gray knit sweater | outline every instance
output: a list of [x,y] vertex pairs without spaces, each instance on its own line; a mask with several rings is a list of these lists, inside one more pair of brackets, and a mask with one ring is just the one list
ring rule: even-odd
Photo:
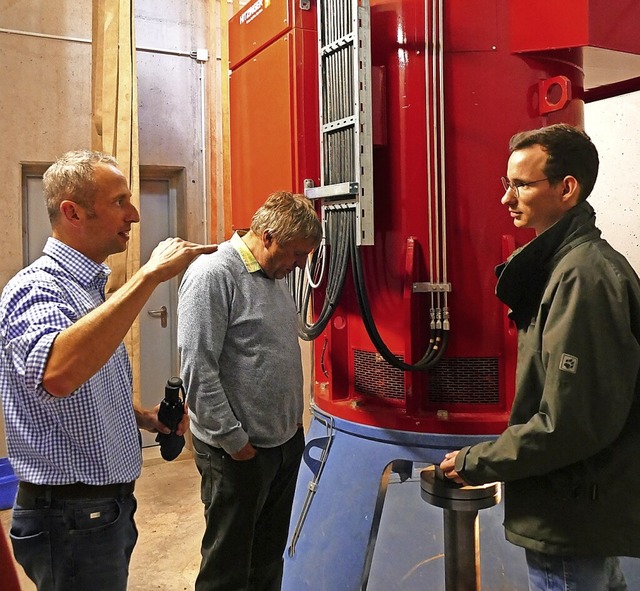
[[296,325],[296,309],[284,281],[270,279],[260,271],[249,272],[238,251],[239,238],[236,234],[232,240],[221,244],[216,253],[199,257],[187,270],[179,290],[178,317],[178,343],[181,359],[181,375],[186,389],[192,432],[196,437],[231,454],[237,452],[249,442],[256,447],[274,447],[282,444],[293,436],[302,420],[302,368]]

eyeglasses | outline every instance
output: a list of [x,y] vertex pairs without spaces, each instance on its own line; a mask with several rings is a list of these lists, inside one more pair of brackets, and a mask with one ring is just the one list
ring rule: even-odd
[[528,182],[523,182],[515,183],[511,181],[506,177],[502,175],[501,181],[506,193],[511,189],[515,194],[518,199],[519,197],[519,188],[524,187],[538,183],[549,179],[548,177]]

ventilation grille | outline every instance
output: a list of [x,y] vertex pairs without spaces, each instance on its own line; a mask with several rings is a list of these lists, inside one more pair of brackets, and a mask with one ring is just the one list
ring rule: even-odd
[[[443,358],[429,372],[430,385],[428,403],[437,405],[448,404],[471,404],[496,405],[500,403],[499,392],[499,366],[497,358]],[[405,400],[405,383],[404,372],[392,366],[377,353],[355,349],[354,354],[354,372],[355,392],[362,395],[401,402]],[[403,356],[397,356],[401,361]]]
[[429,402],[439,404],[447,403],[482,404],[499,404],[499,387],[498,358],[443,358],[430,372]]
[[[374,352],[359,350],[355,349],[354,354],[354,380],[356,393],[368,396],[399,401],[405,401],[405,389],[404,372],[392,366],[378,354]],[[397,356],[401,361],[403,357]]]

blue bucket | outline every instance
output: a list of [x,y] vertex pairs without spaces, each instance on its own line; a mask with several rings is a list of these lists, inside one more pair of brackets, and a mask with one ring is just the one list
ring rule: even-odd
[[12,507],[17,493],[18,481],[14,473],[8,458],[0,458],[0,510],[8,509]]

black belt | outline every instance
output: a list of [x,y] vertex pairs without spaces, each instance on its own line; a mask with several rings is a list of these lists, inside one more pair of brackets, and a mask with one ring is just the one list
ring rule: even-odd
[[42,501],[53,500],[96,499],[122,498],[134,493],[135,482],[104,485],[90,485],[80,482],[71,484],[59,485],[40,485],[22,481],[18,485],[17,500],[17,505],[26,508],[32,507]]

